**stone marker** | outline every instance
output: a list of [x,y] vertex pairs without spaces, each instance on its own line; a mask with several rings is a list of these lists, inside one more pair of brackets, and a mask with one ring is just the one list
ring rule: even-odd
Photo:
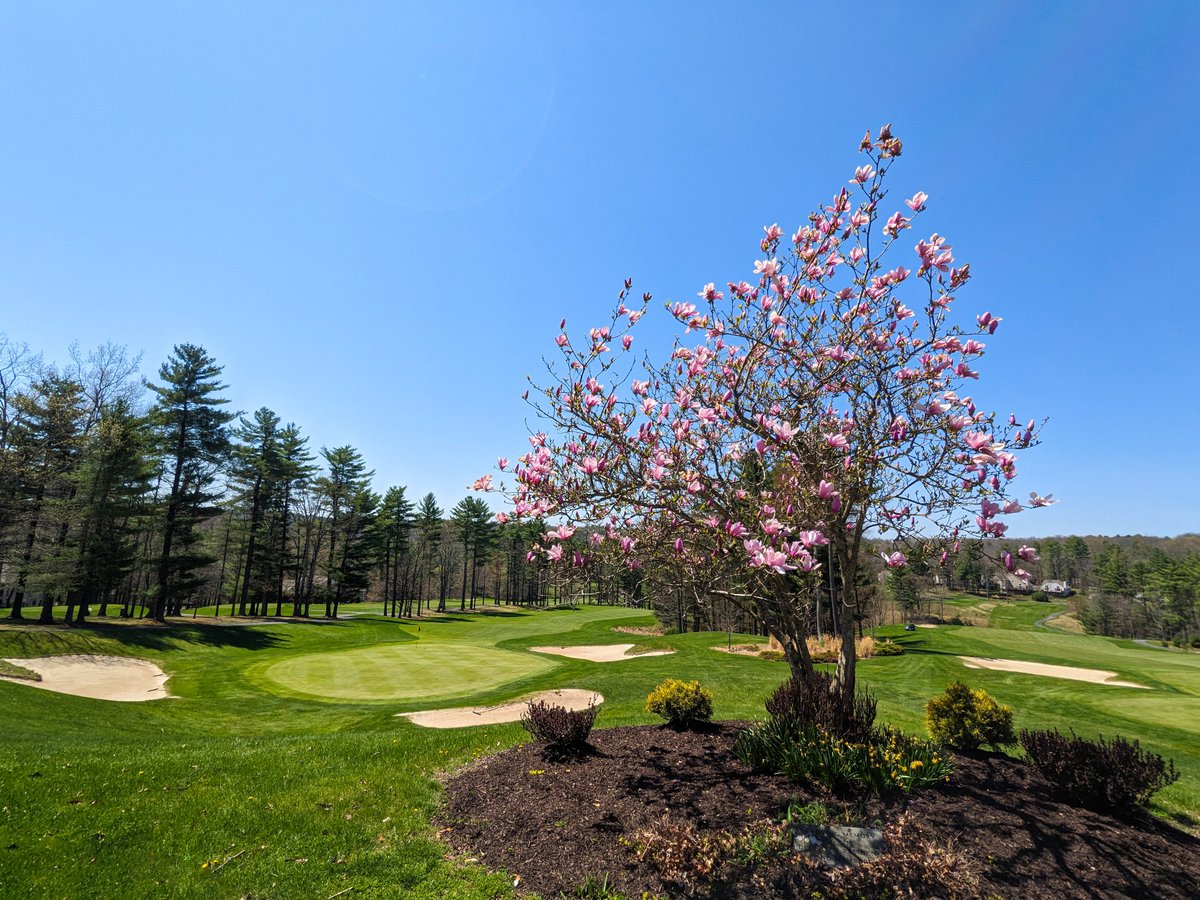
[[879,829],[841,826],[800,825],[795,827],[794,833],[793,850],[811,858],[820,865],[829,868],[853,867],[877,858],[884,853],[883,833]]

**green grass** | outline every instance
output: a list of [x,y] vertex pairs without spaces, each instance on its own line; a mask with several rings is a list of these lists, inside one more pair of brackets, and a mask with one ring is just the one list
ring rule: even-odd
[[262,676],[277,691],[342,700],[444,701],[461,695],[484,691],[557,668],[553,662],[527,653],[499,650],[469,643],[447,642],[395,643],[338,652],[323,652],[294,657],[272,664],[262,671]]
[[[646,613],[613,608],[528,612],[490,610],[402,622],[369,615],[341,620],[224,628],[199,619],[164,628],[99,623],[85,629],[0,626],[0,658],[85,653],[135,656],[156,661],[172,676],[167,688],[180,699],[139,704],[105,703],[0,682],[0,897],[326,897],[351,888],[346,897],[492,897],[509,895],[512,879],[448,859],[430,821],[439,799],[438,773],[525,739],[518,724],[446,731],[423,729],[394,716],[396,712],[437,706],[494,703],[540,689],[580,686],[605,695],[597,727],[657,721],[643,710],[646,695],[666,677],[697,679],[713,691],[717,719],[760,717],[764,698],[787,675],[784,664],[714,652],[728,636],[708,633],[646,638],[612,632],[615,624],[649,624]],[[990,626],[878,631],[906,645],[905,656],[862,661],[860,678],[879,696],[881,717],[923,734],[923,702],[959,678],[1015,707],[1017,725],[1125,735],[1175,759],[1184,777],[1162,793],[1158,811],[1185,823],[1200,815],[1200,655],[1164,653],[1122,641],[1057,633],[1032,624],[1057,606],[1026,601],[996,604]],[[996,656],[1108,669],[1153,689],[1139,690],[964,668],[957,655]],[[529,645],[631,643],[675,648],[676,654],[601,664],[528,653]],[[347,612],[379,612],[378,605],[356,605]]]
[[25,667],[10,662],[5,659],[0,658],[0,676],[15,678],[32,681],[41,681],[41,675],[36,672]]

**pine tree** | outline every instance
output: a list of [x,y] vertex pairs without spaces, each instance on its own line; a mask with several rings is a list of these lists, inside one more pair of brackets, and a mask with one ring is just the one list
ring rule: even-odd
[[119,585],[134,568],[137,557],[139,516],[153,476],[148,433],[144,420],[132,414],[128,401],[119,399],[102,410],[84,449],[81,463],[73,475],[77,488],[78,554],[75,590],[68,593],[67,621],[71,623],[73,603],[78,600],[78,611],[73,620],[75,624],[83,624],[91,602],[107,603]]
[[386,492],[381,507],[379,524],[383,540],[383,562],[384,604],[390,603],[390,615],[394,617],[403,611],[405,599],[411,601],[407,594],[408,575],[412,567],[412,548],[411,533],[413,526],[414,506],[406,497],[404,486],[393,486]]
[[[438,562],[441,539],[443,510],[438,506],[433,492],[426,494],[419,503],[416,513],[415,523],[420,545],[418,553],[419,569],[418,582],[428,575],[432,574]],[[445,598],[444,592],[440,598],[438,611],[445,611]],[[418,598],[418,615],[420,611],[420,598]]]
[[326,618],[336,618],[340,603],[367,585],[377,546],[375,524],[379,498],[370,491],[370,480],[375,472],[367,470],[360,454],[352,447],[345,446],[332,449],[322,448],[321,453],[328,466],[328,474],[317,479],[314,486],[325,501],[329,520],[329,539],[325,565],[326,583]]
[[[252,604],[250,615],[265,613],[267,588],[274,585],[273,572],[265,571],[259,552],[268,528],[268,515],[274,505],[276,493],[280,486],[280,467],[279,417],[265,406],[256,411],[252,420],[241,418],[238,426],[233,432],[234,443],[232,456],[231,477],[238,490],[237,501],[243,506],[247,520],[247,531],[238,601],[238,615],[246,615],[248,601]],[[254,596],[250,599],[253,586]]]
[[21,619],[26,594],[31,588],[42,592],[41,623],[52,623],[53,599],[68,588],[75,564],[67,545],[75,488],[71,478],[83,445],[83,420],[80,384],[49,371],[35,381],[28,392],[15,398],[16,423],[9,437],[15,460],[15,516],[16,586],[10,619]]
[[167,614],[181,612],[183,600],[198,587],[197,570],[211,560],[198,550],[196,526],[219,511],[211,505],[218,495],[213,488],[230,449],[227,426],[236,416],[221,409],[229,401],[217,395],[226,388],[218,379],[222,370],[203,348],[188,343],[175,346],[171,358],[159,368],[160,385],[147,384],[158,397],[150,416],[155,429],[169,487],[164,506],[161,545],[152,610],[153,617],[162,622]]

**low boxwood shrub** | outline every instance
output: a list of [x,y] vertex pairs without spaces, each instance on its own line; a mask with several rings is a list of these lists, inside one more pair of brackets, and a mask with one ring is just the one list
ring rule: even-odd
[[766,703],[767,712],[774,718],[788,717],[817,726],[834,735],[852,742],[864,742],[872,735],[876,714],[876,699],[866,691],[858,692],[850,709],[844,707],[839,696],[833,692],[833,675],[816,670],[810,676],[795,676],[780,686]]
[[786,715],[773,717],[741,732],[735,740],[735,753],[751,767],[780,773],[797,782],[811,782],[823,785],[836,793],[851,794],[868,791],[878,796],[907,791],[949,779],[953,766],[939,746],[890,728],[876,732],[863,742],[849,742],[813,724]]
[[674,679],[668,679],[657,686],[647,698],[645,711],[664,718],[670,725],[677,727],[688,727],[710,720],[713,712],[711,692],[701,687],[699,681],[685,682]]
[[983,690],[973,690],[961,682],[956,681],[942,694],[930,699],[926,705],[926,723],[931,737],[936,741],[958,749],[973,750],[984,744],[995,748],[1014,744],[1018,741],[1013,729],[1013,709],[1000,704]]
[[598,710],[594,703],[581,710],[573,710],[543,701],[530,701],[521,717],[521,724],[535,739],[545,743],[552,752],[569,754],[583,749],[594,724]]
[[1031,600],[1038,602],[1049,602],[1049,597],[1046,592],[1039,590],[1034,590],[1031,595]]
[[1173,762],[1141,748],[1138,741],[1130,742],[1123,738],[1088,740],[1073,734],[1069,738],[1056,730],[1042,731],[1022,730],[1020,742],[1030,763],[1067,798],[1083,805],[1122,815],[1132,815],[1144,809],[1155,792],[1177,780],[1180,776]]
[[875,641],[874,650],[874,655],[878,657],[886,657],[902,655],[905,651],[902,645],[890,639],[883,639]]

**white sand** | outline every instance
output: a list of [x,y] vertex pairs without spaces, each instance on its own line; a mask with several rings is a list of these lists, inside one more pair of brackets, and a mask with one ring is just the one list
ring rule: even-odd
[[125,702],[145,701],[170,697],[164,686],[168,676],[157,664],[144,660],[119,657],[87,655],[61,656],[24,659],[11,658],[7,661],[38,673],[43,678],[40,682],[11,678],[7,680],[50,691],[97,699]]
[[1012,660],[959,656],[965,665],[971,668],[980,668],[1081,681],[1092,683],[1146,689],[1151,689],[1147,686],[1117,679],[1117,673],[1112,671]]
[[596,662],[612,662],[643,657],[669,655],[675,652],[674,650],[654,650],[632,655],[627,652],[636,646],[630,642],[629,644],[587,645],[565,647],[561,646],[544,646],[527,648],[534,652],[557,655],[570,658]]
[[603,696],[593,691],[573,689],[540,692],[526,698],[494,706],[441,709],[410,713],[398,713],[398,717],[406,718],[415,724],[433,728],[453,728],[495,724],[518,721],[529,702],[544,702],[575,710],[585,709],[590,705],[603,703]]
[[918,623],[917,626],[918,628],[929,629],[933,629],[939,627],[935,624],[925,623]]

